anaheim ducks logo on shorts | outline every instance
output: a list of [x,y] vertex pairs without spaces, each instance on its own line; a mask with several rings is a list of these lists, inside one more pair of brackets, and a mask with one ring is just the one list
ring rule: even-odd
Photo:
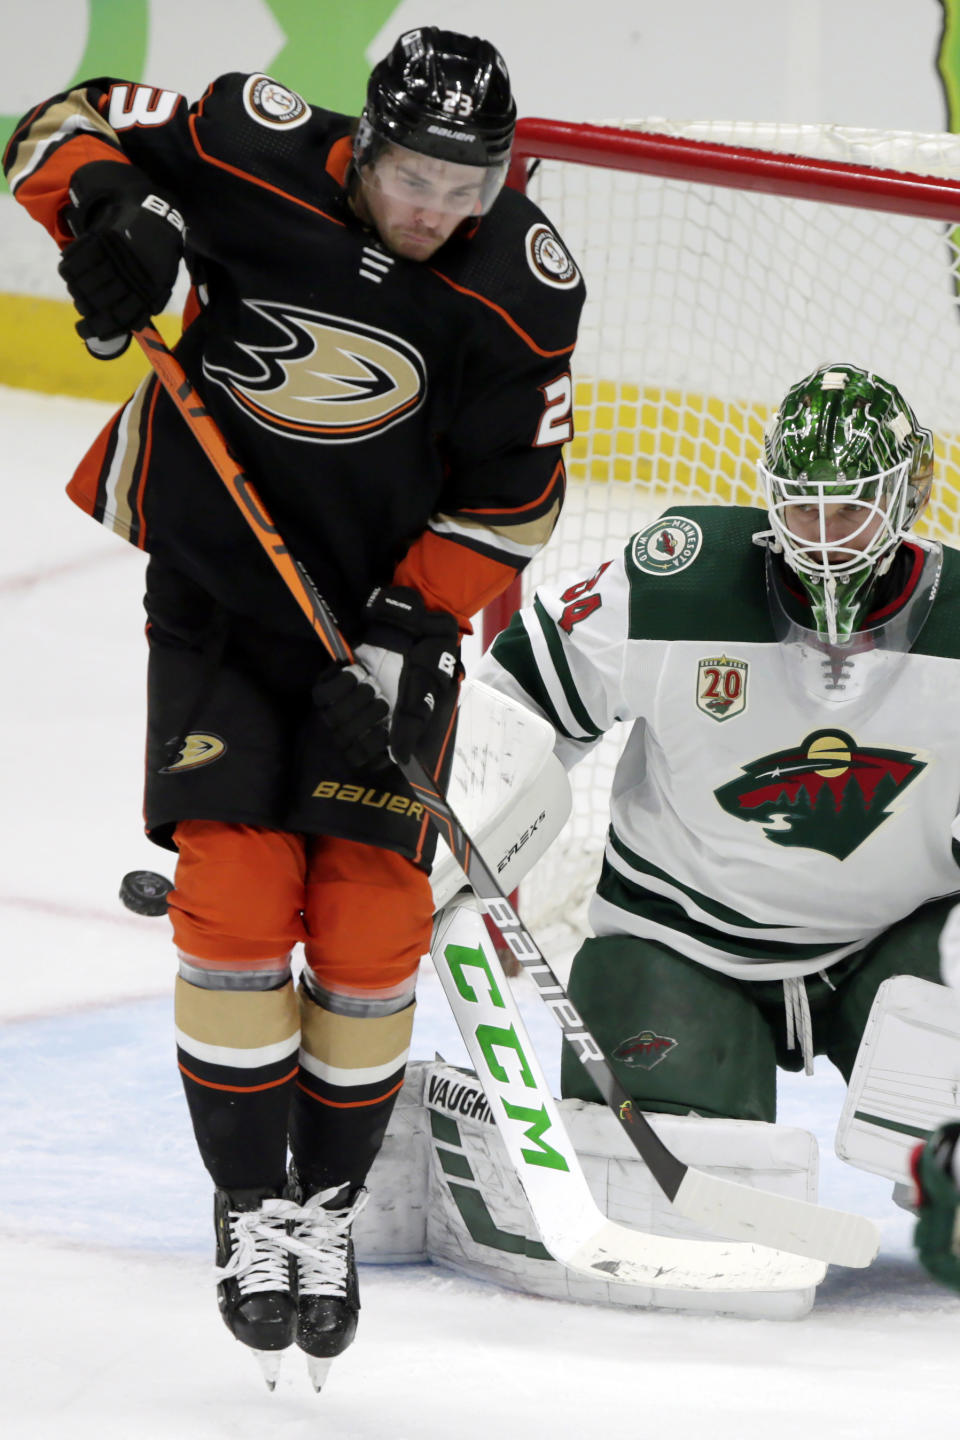
[[810,733],[796,748],[767,755],[742,767],[742,775],[716,789],[715,797],[726,812],[739,819],[759,823],[768,839],[778,845],[818,849],[843,861],[892,814],[891,806],[926,766],[911,752],[863,747],[846,731],[824,729]]
[[363,440],[409,417],[423,404],[427,387],[425,362],[416,348],[394,334],[341,317],[270,301],[245,301],[248,308],[270,323],[273,338],[268,342],[237,338],[237,368],[204,360],[204,375],[224,388],[236,405],[262,426],[285,436],[328,443],[348,443]]
[[170,774],[198,768],[219,759],[226,751],[226,743],[215,734],[192,732],[182,738],[176,760],[158,771],[162,774]]

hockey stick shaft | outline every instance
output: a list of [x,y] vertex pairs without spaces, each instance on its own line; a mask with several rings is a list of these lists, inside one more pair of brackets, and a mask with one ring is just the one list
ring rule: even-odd
[[[774,1221],[777,1197],[767,1196],[772,1236],[764,1235],[753,1205],[745,1223],[737,1212],[737,1196],[752,1197],[749,1188],[716,1181],[682,1162],[663,1143],[627,1093],[538,946],[424,766],[414,756],[399,767],[450,850],[507,947],[528,972],[567,1040],[666,1197],[692,1218],[700,1219],[718,1233],[752,1240],[857,1266],[870,1262],[859,1257],[870,1248],[870,1236],[849,1247],[852,1260],[835,1253],[821,1254],[824,1217],[821,1211],[811,1242],[802,1235],[802,1214],[793,1204],[786,1240]],[[292,596],[333,660],[350,662],[354,657],[330,610],[305,569],[289,551],[253,484],[231,453],[212,416],[155,327],[147,326],[134,333],[151,365]],[[809,1206],[812,1220],[819,1207]],[[862,1217],[843,1217],[851,1224]]]

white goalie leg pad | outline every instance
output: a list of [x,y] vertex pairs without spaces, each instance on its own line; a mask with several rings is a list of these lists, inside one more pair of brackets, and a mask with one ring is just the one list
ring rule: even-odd
[[[353,1227],[358,1262],[385,1264],[433,1261],[512,1290],[550,1298],[631,1308],[661,1308],[775,1319],[800,1318],[812,1308],[814,1289],[724,1294],[609,1284],[584,1278],[555,1261],[544,1247],[515,1170],[494,1124],[489,1102],[475,1074],[439,1061],[411,1063],[381,1150],[367,1181],[371,1198]],[[817,1198],[817,1148],[810,1133],[790,1127],[688,1117],[650,1116],[661,1138],[685,1161],[717,1175],[810,1202]],[[674,1213],[606,1107],[571,1100],[558,1103],[595,1198],[613,1219],[670,1237],[701,1238],[707,1234]]]
[[[428,1068],[423,1098],[430,1121],[430,1203],[427,1224],[427,1247],[430,1257],[469,1276],[493,1282],[511,1290],[551,1298],[631,1308],[657,1308],[793,1320],[807,1314],[814,1302],[815,1286],[793,1291],[752,1291],[725,1293],[607,1283],[577,1274],[553,1259],[540,1241],[535,1222],[480,1083],[474,1075],[438,1062]],[[818,1153],[814,1137],[804,1130],[755,1122],[650,1115],[649,1119],[665,1143],[684,1161],[710,1173],[806,1201],[816,1201]],[[558,1105],[595,1200],[610,1218],[654,1234],[689,1239],[712,1238],[674,1212],[610,1112],[604,1106],[564,1100]]]
[[877,992],[858,1052],[835,1137],[836,1155],[856,1168],[887,1177],[901,1187],[910,1184],[909,1159],[912,1149],[941,1123],[960,1118],[960,992],[911,976],[896,976],[884,982]]
[[[558,835],[571,811],[571,790],[565,769],[552,752],[557,735],[547,721],[508,697],[473,679],[462,686],[454,757],[447,795],[451,806],[506,894],[512,891]],[[440,840],[431,878],[435,910],[439,911],[467,880],[446,845]]]

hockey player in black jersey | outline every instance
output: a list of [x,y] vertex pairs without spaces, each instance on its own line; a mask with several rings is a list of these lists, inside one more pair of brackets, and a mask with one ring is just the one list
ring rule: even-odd
[[[76,329],[94,355],[111,358],[168,298],[182,257],[193,281],[177,355],[294,552],[329,603],[361,664],[344,669],[329,662],[157,380],[146,379],[79,464],[67,493],[93,517],[147,553],[149,676],[145,816],[149,835],[179,854],[169,908],[179,960],[176,1015],[179,1062],[200,1154],[214,1182],[220,1309],[233,1334],[259,1351],[279,1352],[296,1341],[315,1361],[314,1376],[353,1339],[358,1303],[349,1229],[405,1070],[419,957],[429,948],[431,843],[426,817],[390,757],[416,755],[442,783],[451,752],[462,633],[550,536],[563,498],[562,443],[572,436],[570,362],[584,290],[577,267],[543,215],[523,196],[504,188],[516,111],[503,58],[488,41],[426,27],[405,34],[372,73],[360,122],[314,106],[265,75],[223,75],[193,106],[176,93],[101,77],[40,104],[18,124],[4,157],[12,191],[62,247],[61,272],[82,318]],[[306,959],[298,995],[291,980],[291,952],[302,942]]]

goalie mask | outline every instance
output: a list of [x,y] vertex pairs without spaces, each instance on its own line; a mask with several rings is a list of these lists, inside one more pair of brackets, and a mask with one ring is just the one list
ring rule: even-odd
[[[430,203],[463,216],[487,213],[506,179],[517,113],[504,60],[489,41],[427,26],[402,35],[386,58],[375,67],[369,79],[366,102],[354,141],[354,164],[362,181],[367,167],[375,166],[388,146],[404,154],[430,157],[446,164],[452,183],[434,185]],[[387,178],[386,185],[406,185],[402,173],[399,179]],[[411,195],[402,188],[396,197],[407,200]]]
[[876,375],[847,363],[823,366],[790,389],[768,427],[759,473],[764,487],[775,544],[809,595],[815,631],[834,645],[851,637],[865,613],[876,582],[889,568],[900,543],[920,515],[930,494],[933,465],[933,441],[896,388]]

